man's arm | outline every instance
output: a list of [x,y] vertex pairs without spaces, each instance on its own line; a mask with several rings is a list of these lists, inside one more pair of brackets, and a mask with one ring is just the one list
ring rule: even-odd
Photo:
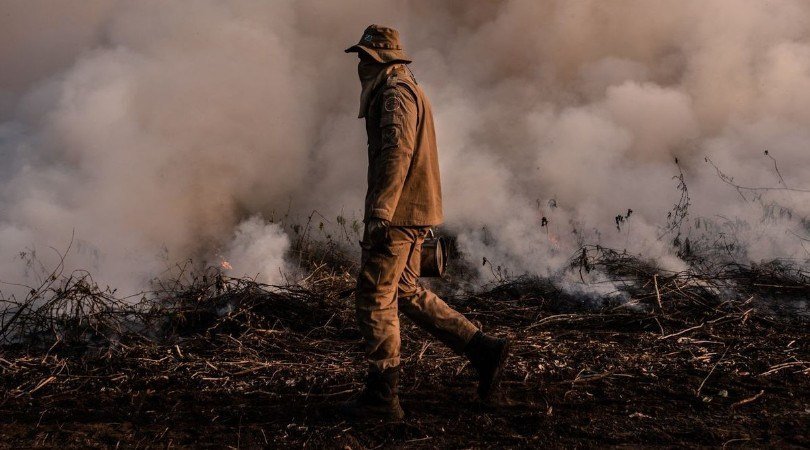
[[405,180],[409,171],[414,149],[417,124],[417,108],[416,99],[413,94],[408,88],[401,85],[387,87],[382,95],[380,124],[382,137],[382,143],[380,153],[376,158],[379,165],[371,200],[371,216],[387,221],[391,221],[397,206]]

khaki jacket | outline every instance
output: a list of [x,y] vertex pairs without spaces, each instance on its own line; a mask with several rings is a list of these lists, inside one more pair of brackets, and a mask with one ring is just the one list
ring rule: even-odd
[[375,216],[390,221],[392,226],[430,226],[440,224],[443,220],[440,178],[437,149],[432,113],[429,101],[408,70],[403,65],[391,73],[374,95],[366,115],[369,154],[368,187],[365,203],[364,222]]

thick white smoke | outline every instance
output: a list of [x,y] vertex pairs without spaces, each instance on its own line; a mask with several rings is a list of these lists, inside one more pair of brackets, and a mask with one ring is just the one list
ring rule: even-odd
[[[26,283],[35,271],[25,264],[33,251],[48,266],[75,234],[67,268],[86,268],[100,281],[134,292],[179,261],[230,261],[235,273],[277,283],[290,238],[278,220],[307,217],[314,209],[333,223],[338,214],[355,221],[360,215],[365,184],[365,135],[356,113],[359,89],[353,56],[342,53],[371,22],[398,27],[413,59],[412,70],[431,98],[436,114],[448,230],[457,233],[463,249],[474,260],[488,259],[516,273],[550,274],[562,267],[581,243],[599,243],[647,255],[670,267],[682,267],[671,245],[674,233],[661,237],[677,198],[678,157],[691,196],[690,217],[679,231],[695,239],[706,233],[739,243],[735,255],[741,259],[805,258],[810,194],[783,190],[741,192],[722,181],[706,157],[738,185],[810,189],[810,4],[804,1],[528,1],[363,2],[359,1],[158,1],[98,2],[10,1],[0,5],[0,257],[0,281]],[[615,217],[633,211],[617,230]]]

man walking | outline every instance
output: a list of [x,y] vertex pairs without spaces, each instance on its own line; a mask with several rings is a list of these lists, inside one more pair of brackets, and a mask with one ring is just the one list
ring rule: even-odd
[[359,43],[346,50],[359,55],[358,72],[362,87],[359,117],[365,118],[368,137],[369,167],[364,219],[365,229],[361,244],[362,257],[356,292],[356,311],[359,328],[364,338],[369,370],[364,391],[354,400],[343,405],[341,409],[345,414],[358,418],[400,419],[404,417],[398,398],[400,355],[399,310],[459,354],[465,354],[479,374],[478,396],[486,400],[496,387],[499,375],[508,354],[508,341],[486,336],[467,319],[418,283],[421,247],[430,227],[440,224],[443,220],[441,191],[436,140],[430,103],[407,67],[411,60],[402,49],[397,30],[372,24],[364,32]]

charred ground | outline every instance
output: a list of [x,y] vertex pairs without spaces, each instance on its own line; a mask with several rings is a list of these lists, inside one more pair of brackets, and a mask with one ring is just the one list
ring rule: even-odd
[[133,304],[116,301],[113,293],[99,290],[85,274],[72,274],[69,284],[47,279],[31,296],[23,311],[8,309],[3,317],[3,334],[25,337],[5,340],[1,359],[0,446],[76,447],[240,447],[286,446],[371,448],[380,447],[481,447],[645,445],[682,446],[810,446],[810,357],[808,353],[807,316],[788,308],[810,295],[810,282],[805,273],[774,264],[761,267],[715,266],[696,273],[666,273],[626,255],[592,247],[573,261],[573,270],[600,270],[625,283],[625,300],[582,301],[545,280],[527,277],[504,280],[483,291],[451,295],[447,300],[492,333],[514,340],[514,352],[503,382],[504,400],[499,407],[475,401],[474,378],[466,363],[406,321],[403,325],[404,373],[402,399],[408,417],[404,423],[348,423],[334,414],[335,406],[361,388],[363,363],[352,311],[350,270],[326,270],[339,265],[319,265],[300,286],[277,288],[225,277],[214,271],[184,277],[185,281],[163,286],[153,297]]

